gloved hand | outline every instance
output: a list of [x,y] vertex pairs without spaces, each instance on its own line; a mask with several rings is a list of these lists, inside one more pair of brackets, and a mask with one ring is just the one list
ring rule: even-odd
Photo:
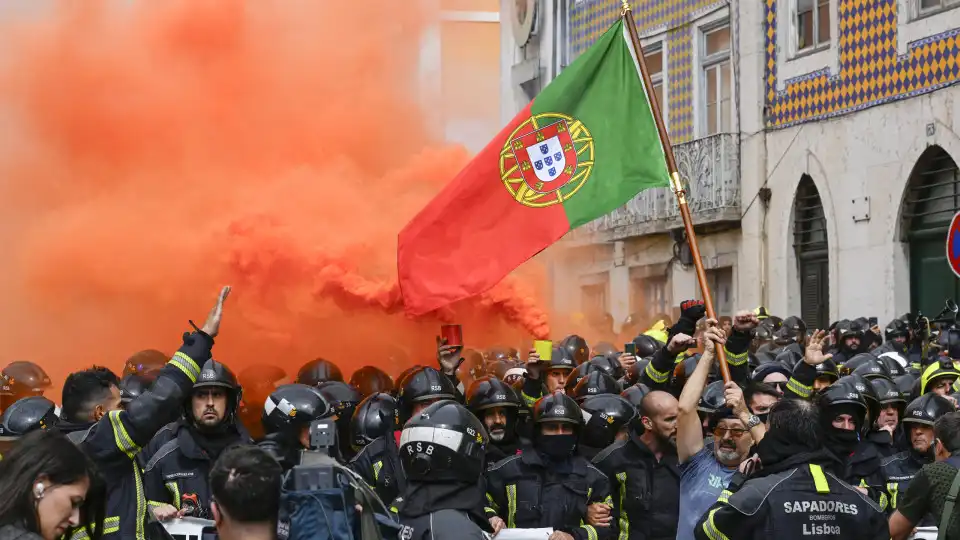
[[693,336],[696,331],[696,323],[705,316],[706,310],[703,300],[687,300],[681,303],[681,313],[679,318],[675,324],[671,327],[668,333],[669,338],[681,333]]

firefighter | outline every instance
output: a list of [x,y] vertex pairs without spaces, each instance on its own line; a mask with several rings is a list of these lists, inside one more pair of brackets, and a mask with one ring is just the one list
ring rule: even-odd
[[808,401],[796,399],[784,399],[774,406],[769,417],[770,429],[758,444],[758,454],[762,467],[743,482],[733,483],[700,519],[694,530],[697,540],[716,540],[720,538],[743,540],[766,540],[775,536],[779,540],[824,539],[842,539],[887,540],[889,536],[885,516],[878,506],[854,487],[842,481],[828,469],[833,458],[822,449],[822,433],[816,407]]
[[585,420],[583,431],[583,441],[579,446],[579,451],[582,456],[592,460],[603,450],[616,442],[625,441],[630,437],[630,427],[638,417],[638,411],[627,399],[615,394],[599,394],[587,398],[582,402],[581,407]]
[[427,540],[442,539],[487,540],[492,530],[483,513],[482,506],[483,494],[480,481],[485,461],[485,449],[489,440],[483,424],[463,406],[453,400],[444,400],[432,404],[410,419],[401,434],[399,444],[400,459],[407,478],[405,491],[392,503],[403,529],[399,536],[406,540]]
[[[406,478],[399,460],[398,445],[401,431],[393,431],[367,444],[350,462],[350,467],[362,477],[376,492],[382,501],[392,501],[406,488]],[[419,367],[402,378],[398,378],[399,387],[394,422],[394,430],[400,430],[411,417],[435,402],[447,399],[455,399],[455,389],[451,380],[433,367]]]
[[234,445],[252,442],[249,435],[237,419],[237,409],[242,396],[241,389],[232,371],[222,363],[212,359],[204,364],[181,419],[159,431],[141,453],[140,459],[144,464],[144,491],[152,511],[158,519],[163,520],[179,515],[211,519],[210,506],[209,474],[214,462],[225,449]]
[[609,478],[576,452],[584,423],[581,411],[572,398],[560,392],[539,399],[534,407],[534,438],[531,446],[518,455],[503,460],[487,471],[487,515],[496,533],[505,528],[553,528],[556,540],[590,540],[616,537],[615,518],[608,518],[603,527],[588,521],[588,506],[597,504],[608,508],[612,507]]
[[396,407],[396,399],[388,393],[381,392],[368,396],[361,401],[352,415],[350,427],[351,443],[355,454],[360,452],[363,448],[378,438],[393,432]]
[[56,412],[56,405],[46,397],[40,396],[29,396],[21,399],[8,408],[3,414],[0,435],[7,437],[20,437],[32,431],[39,429],[49,429],[56,428],[59,422]]
[[518,413],[521,406],[521,402],[514,389],[498,379],[488,376],[479,379],[467,389],[467,407],[485,426],[490,437],[490,443],[485,454],[489,466],[505,458],[517,454],[524,443],[517,432]]
[[147,504],[142,488],[142,471],[136,460],[137,453],[165,425],[176,420],[182,409],[182,405],[200,374],[200,368],[208,359],[220,326],[224,303],[231,290],[225,286],[202,328],[184,336],[182,346],[161,370],[151,388],[123,409],[116,375],[103,368],[96,368],[71,374],[64,383],[62,418],[58,427],[96,463],[107,485],[106,516],[103,523],[92,524],[104,533],[104,538],[145,539]]
[[258,445],[276,458],[285,471],[299,464],[301,451],[311,448],[309,426],[316,420],[327,418],[331,413],[331,408],[316,387],[296,383],[278,386],[265,402],[262,414],[262,421],[265,437]]

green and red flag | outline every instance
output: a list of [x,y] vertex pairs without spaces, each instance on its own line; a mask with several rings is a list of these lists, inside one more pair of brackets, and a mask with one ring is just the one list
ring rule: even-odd
[[637,56],[622,17],[552,82],[491,141],[398,235],[398,274],[406,311],[417,316],[488,290],[517,267],[577,227],[618,208],[644,189],[669,185],[669,175],[651,104],[653,93],[644,87]]

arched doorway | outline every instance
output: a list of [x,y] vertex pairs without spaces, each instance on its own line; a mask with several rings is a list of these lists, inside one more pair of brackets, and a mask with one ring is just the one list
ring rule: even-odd
[[950,155],[939,146],[929,146],[919,158],[911,174],[902,207],[901,240],[908,243],[909,251],[911,311],[915,313],[919,310],[929,316],[934,316],[942,309],[945,298],[957,299],[960,295],[960,282],[952,272],[946,259],[945,247],[947,230],[953,216],[960,208],[960,172],[956,163]]
[[798,186],[794,206],[794,246],[798,267],[801,297],[801,316],[809,328],[827,328],[829,324],[829,265],[828,244],[825,215],[818,191],[811,177],[804,173]]

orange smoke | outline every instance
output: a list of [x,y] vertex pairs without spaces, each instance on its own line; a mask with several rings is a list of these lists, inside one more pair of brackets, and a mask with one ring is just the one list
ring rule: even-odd
[[[338,361],[346,374],[363,364],[378,364],[395,374],[411,362],[433,362],[433,339],[440,321],[462,322],[468,345],[517,344],[524,336],[547,334],[546,314],[538,307],[538,290],[511,279],[484,296],[417,321],[406,319],[396,284],[396,233],[467,161],[466,151],[433,138],[417,97],[417,67],[421,32],[438,14],[416,11],[417,2],[367,2],[168,0],[161,2],[56,2],[50,12],[31,0],[8,3],[0,28],[0,235],[5,248],[0,285],[5,305],[0,316],[0,365],[19,358],[40,361],[58,384],[68,372],[96,361],[117,369],[128,355],[145,347],[173,351],[189,317],[200,325],[221,284],[234,285],[215,355],[237,369],[259,362],[283,365],[291,375],[304,362],[319,355]],[[545,281],[536,265],[529,266],[530,284]]]

